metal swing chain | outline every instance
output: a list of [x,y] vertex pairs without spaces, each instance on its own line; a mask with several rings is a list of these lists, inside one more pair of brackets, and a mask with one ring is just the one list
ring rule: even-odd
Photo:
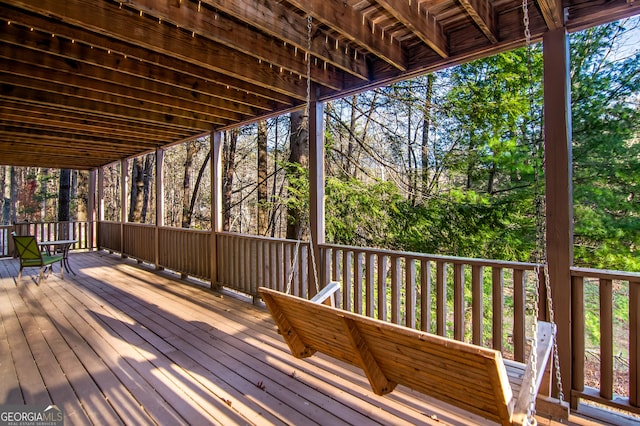
[[[306,115],[307,133],[310,137],[309,133],[311,94],[311,59],[312,37],[312,31],[313,19],[311,15],[307,15],[307,20],[307,82],[306,105]],[[312,232],[309,228],[309,244],[314,275],[316,292],[319,292],[319,284],[318,275],[312,237]]]
[[[530,425],[536,425],[535,412],[536,392],[534,384],[539,373],[537,369],[537,342],[539,307],[540,279],[541,273],[540,269],[541,263],[545,283],[547,307],[549,314],[549,319],[552,325],[555,376],[558,389],[558,398],[562,404],[564,398],[561,375],[559,365],[559,358],[557,340],[557,328],[555,323],[553,303],[548,268],[545,252],[546,240],[546,226],[545,222],[546,210],[540,187],[540,166],[544,164],[542,141],[535,143],[535,165],[534,170],[536,209],[536,266],[534,270],[535,274],[535,298],[533,306],[533,330],[534,334],[530,356],[530,362],[533,378],[530,388],[530,404],[527,410],[526,422]],[[529,76],[529,91],[530,111],[533,111],[533,85],[531,51],[531,37],[528,4],[528,0],[523,0],[522,4],[524,32],[527,51],[527,65]]]
[[[311,96],[311,57],[312,29],[313,19],[310,14],[307,18],[307,71],[306,79],[307,81],[307,86],[305,110],[305,122],[303,123],[309,131],[309,120]],[[317,268],[313,244],[311,228],[309,230],[309,249],[312,263],[315,282],[316,292],[319,292],[319,284]],[[287,289],[286,293],[290,293],[290,290],[294,274],[294,266],[297,262],[301,241],[301,229],[296,243],[296,247],[293,262],[288,280]]]

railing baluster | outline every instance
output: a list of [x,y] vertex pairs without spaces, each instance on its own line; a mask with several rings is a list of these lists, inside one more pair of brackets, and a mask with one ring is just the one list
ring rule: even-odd
[[391,321],[396,324],[401,324],[401,258],[397,256],[392,256],[391,261]]
[[362,278],[362,274],[363,256],[362,252],[355,252],[354,255],[354,312],[362,315],[363,309],[363,299]]
[[472,269],[472,334],[473,344],[479,345],[483,344],[484,321],[483,302],[484,297],[483,278],[483,267],[479,265],[473,265]]
[[609,400],[613,398],[613,322],[612,283],[612,279],[604,279],[600,278],[600,334],[601,338],[600,359],[600,395]]
[[640,362],[637,361],[640,354],[640,281],[629,281],[629,335],[629,350],[630,366],[629,370],[630,376],[629,392],[630,396],[630,404],[636,407],[640,406]]
[[464,288],[465,281],[464,280],[464,263],[453,263],[454,273],[453,285],[454,299],[454,305],[453,309],[454,319],[454,339],[461,341],[464,341],[465,328],[464,319],[465,311]]
[[353,293],[352,276],[351,270],[352,266],[352,260],[353,252],[345,250],[343,253],[342,260],[343,302],[343,309],[350,311],[352,310]]
[[524,362],[525,358],[525,342],[526,338],[525,329],[525,302],[526,298],[525,289],[525,275],[523,270],[519,269],[513,269],[514,311],[513,337],[514,345],[514,359],[520,362]]
[[374,289],[375,281],[375,255],[372,253],[366,253],[366,259],[365,266],[366,264],[365,283],[365,292],[366,308],[365,306],[367,316],[373,318],[375,317],[375,293]]
[[379,254],[377,266],[378,266],[378,302],[377,300],[378,308],[378,318],[382,320],[387,320],[387,299],[386,295],[387,291],[387,256],[383,254]]
[[436,284],[436,333],[442,336],[446,336],[447,304],[446,290],[447,272],[447,264],[443,261],[437,261],[436,264],[437,271]]
[[503,352],[503,322],[504,300],[504,279],[503,268],[499,267],[492,267],[492,299],[493,303],[492,308],[493,312],[492,321],[492,332],[493,348],[499,351]]
[[405,261],[405,290],[406,294],[405,301],[405,325],[410,328],[415,329],[416,327],[416,268],[415,259],[407,257]]
[[[585,316],[584,293],[584,278],[580,276],[572,276],[572,310],[571,314],[572,322],[572,357],[573,361],[572,370],[572,389],[580,392],[584,391],[584,385],[585,375],[584,371],[585,363]],[[578,398],[571,398],[571,404],[573,409],[578,409]]]
[[420,276],[420,298],[421,302],[420,319],[420,327],[422,331],[429,332],[431,331],[431,262],[426,259],[421,259]]

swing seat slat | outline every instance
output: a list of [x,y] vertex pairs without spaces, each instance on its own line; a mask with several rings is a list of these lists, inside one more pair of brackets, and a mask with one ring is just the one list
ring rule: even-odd
[[[503,425],[522,424],[529,404],[532,369],[529,365],[503,359],[500,352],[385,322],[345,311],[322,304],[322,300],[312,301],[262,287],[259,292],[293,355],[299,358],[304,358],[320,352],[363,369],[374,392],[380,396],[391,392],[398,383]],[[553,343],[552,324],[539,321],[537,340],[537,379],[533,386],[537,395],[544,369],[550,356]]]

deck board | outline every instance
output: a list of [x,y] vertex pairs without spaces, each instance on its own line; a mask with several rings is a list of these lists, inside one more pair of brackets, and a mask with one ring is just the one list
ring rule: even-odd
[[78,276],[50,274],[38,287],[28,271],[16,285],[17,260],[0,260],[0,390],[0,404],[57,404],[65,410],[65,424],[207,425],[254,424],[386,425],[433,424],[479,424],[480,419],[402,387],[383,397],[375,395],[361,370],[321,355],[302,360],[293,358],[266,310],[230,293],[218,293],[179,280],[169,272],[158,272],[106,252],[72,253],[70,261]]

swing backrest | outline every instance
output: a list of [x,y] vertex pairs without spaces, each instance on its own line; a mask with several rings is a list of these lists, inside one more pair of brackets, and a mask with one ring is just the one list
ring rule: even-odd
[[[311,356],[317,351],[357,366],[363,369],[375,393],[381,395],[392,391],[398,383],[483,417],[502,424],[511,424],[515,400],[507,371],[500,352],[495,350],[476,346],[407,328],[355,314],[261,287],[259,291],[294,356],[301,358]],[[524,364],[520,370],[520,381],[524,373]]]

